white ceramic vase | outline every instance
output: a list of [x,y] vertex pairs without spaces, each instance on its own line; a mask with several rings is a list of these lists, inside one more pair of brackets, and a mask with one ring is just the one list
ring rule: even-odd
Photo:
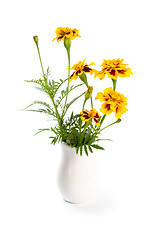
[[67,202],[74,203],[85,203],[89,201],[94,199],[96,197],[99,187],[99,171],[98,158],[97,160],[93,152],[88,157],[84,152],[82,156],[78,154],[76,154],[76,149],[69,146],[63,143],[61,144],[62,148],[62,157],[58,174],[58,183],[59,189],[63,197]]

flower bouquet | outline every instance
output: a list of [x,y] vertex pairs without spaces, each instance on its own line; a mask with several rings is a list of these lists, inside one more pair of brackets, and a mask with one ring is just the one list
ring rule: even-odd
[[[48,128],[39,129],[37,133],[45,131],[50,131],[51,135],[51,142],[54,146],[57,143],[62,143],[62,163],[59,170],[58,181],[59,187],[64,199],[73,203],[83,203],[89,201],[96,195],[98,187],[97,162],[93,153],[94,149],[103,150],[105,149],[98,144],[102,140],[109,140],[107,139],[101,139],[100,136],[101,132],[110,126],[120,122],[122,114],[127,111],[127,98],[122,94],[116,91],[116,85],[118,77],[129,77],[132,73],[131,69],[126,66],[128,65],[123,63],[123,59],[104,60],[101,66],[101,71],[94,68],[94,62],[87,64],[85,59],[75,64],[71,67],[70,64],[70,55],[71,43],[75,38],[80,37],[78,29],[75,29],[58,27],[56,30],[56,36],[52,41],[63,42],[67,51],[68,61],[68,75],[66,79],[57,81],[49,79],[50,72],[49,67],[45,73],[44,70],[40,54],[39,45],[39,40],[36,35],[34,38],[37,48],[42,71],[42,78],[29,81],[27,81],[36,84],[37,89],[45,93],[49,98],[50,102],[39,101],[35,101],[28,106],[26,110],[43,113],[51,117],[55,124]],[[92,94],[93,90],[93,86],[90,86],[87,77],[88,73],[94,78],[99,78],[100,81],[106,77],[111,78],[112,87],[107,88],[100,92],[96,93],[96,97],[95,100],[100,100],[102,103],[100,110],[100,112],[95,109]],[[105,125],[105,117],[113,112],[117,120],[108,125]],[[81,105],[81,109],[77,112],[73,111],[72,105],[78,102],[77,108]],[[76,89],[78,89],[78,96],[69,100],[69,99]],[[38,105],[43,107],[36,109],[31,109],[29,108],[34,105]],[[88,110],[86,107],[86,102],[90,107]],[[80,83],[76,80],[80,78]],[[78,103],[81,99],[81,104]]]
[[[51,143],[55,144],[60,142],[70,146],[76,150],[76,154],[82,155],[84,153],[88,156],[89,151],[92,153],[94,148],[101,150],[105,149],[96,143],[101,140],[99,137],[101,132],[108,127],[121,121],[122,114],[126,112],[127,98],[122,94],[116,91],[116,85],[118,77],[129,77],[132,73],[131,68],[127,68],[127,64],[123,63],[124,59],[104,60],[101,66],[101,70],[97,70],[90,66],[95,66],[94,61],[87,65],[86,59],[75,64],[71,68],[70,63],[70,55],[71,43],[75,38],[80,37],[78,29],[72,29],[68,27],[58,27],[55,32],[56,36],[53,41],[57,40],[57,42],[63,42],[67,51],[68,61],[68,77],[64,80],[60,79],[59,81],[51,80],[49,78],[50,72],[49,67],[46,72],[44,70],[40,53],[38,36],[33,37],[37,48],[42,71],[42,78],[26,81],[38,85],[37,89],[44,92],[49,97],[50,101],[49,103],[42,101],[33,101],[25,110],[40,112],[52,117],[57,123],[49,128],[39,129],[37,133],[45,131],[50,131],[53,135],[49,137],[52,139]],[[100,110],[100,114],[94,107],[94,103],[92,97],[93,86],[90,86],[87,79],[87,74],[91,74],[94,78],[98,78],[101,80],[108,76],[112,81],[113,87],[106,88],[103,92],[98,92],[95,100],[100,100],[102,103]],[[82,108],[80,112],[71,112],[70,116],[67,115],[69,109],[78,99],[82,99]],[[79,88],[80,93],[82,85],[86,85],[86,91],[81,92],[77,97],[68,102],[68,97],[75,89]],[[110,124],[111,125],[104,126],[106,116],[112,113],[115,113],[116,121]],[[36,109],[28,109],[34,105],[40,105],[44,108]],[[90,109],[86,109],[85,105],[87,101],[90,101]],[[81,80],[81,84],[77,84],[78,77]]]

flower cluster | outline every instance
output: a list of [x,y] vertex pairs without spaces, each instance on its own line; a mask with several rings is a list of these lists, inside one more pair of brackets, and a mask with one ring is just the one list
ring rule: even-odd
[[[129,65],[123,63],[124,59],[103,60],[100,70],[93,68],[94,62],[87,64],[85,59],[70,66],[70,55],[71,43],[75,38],[80,37],[79,32],[76,28],[62,27],[58,27],[55,32],[56,36],[53,41],[57,40],[57,42],[64,42],[64,46],[67,50],[68,62],[68,76],[65,80],[55,81],[49,79],[49,67],[45,73],[43,66],[38,43],[39,41],[38,36],[33,37],[37,48],[41,66],[43,75],[41,79],[28,81],[39,85],[37,88],[47,94],[51,101],[48,103],[41,101],[35,101],[27,107],[39,104],[44,107],[33,111],[44,113],[50,116],[57,123],[55,127],[40,129],[38,133],[44,131],[48,130],[52,132],[54,136],[51,136],[53,145],[57,142],[63,142],[71,146],[76,148],[76,153],[80,152],[82,156],[82,148],[88,156],[89,150],[92,154],[92,148],[104,149],[96,143],[101,139],[97,138],[101,131],[112,125],[121,121],[121,117],[127,110],[127,98],[116,90],[116,84],[119,77],[123,78],[128,77],[132,74],[132,70],[127,66]],[[95,100],[100,100],[101,104],[100,110],[101,114],[94,108],[94,102],[92,98],[93,86],[90,86],[87,76],[88,74],[92,75],[92,78],[96,79],[97,77],[101,80],[107,77],[112,80],[113,87],[109,87],[96,94]],[[68,116],[68,110],[76,101],[83,97],[82,108],[75,113],[72,110],[72,114]],[[102,126],[107,115],[114,113],[116,121],[106,126]],[[78,96],[70,100],[69,95],[77,88],[79,89]],[[79,79],[84,82],[75,86],[75,80]],[[87,89],[81,93],[81,85]],[[85,105],[89,103],[90,102],[89,111]],[[62,87],[66,84],[68,85],[64,88]],[[95,80],[90,84],[93,85]],[[78,103],[76,107],[80,107]]]
[[[123,96],[125,95],[118,93],[120,92],[115,91],[116,85],[114,81],[118,79],[118,77],[124,77],[122,78],[129,77],[132,73],[132,72],[131,68],[127,67],[128,64],[123,63],[124,59],[117,58],[119,59],[115,60],[117,59],[110,60],[106,60],[104,59],[101,65],[101,70],[97,70],[90,67],[91,65],[95,65],[96,64],[92,61],[89,65],[85,63],[86,59],[75,64],[71,67],[68,68],[73,71],[69,78],[69,83],[73,80],[75,80],[79,77],[86,85],[88,88],[87,76],[86,78],[86,73],[94,74],[94,78],[98,77],[100,81],[101,80],[105,78],[107,75],[107,77],[112,79],[113,83],[113,88],[111,87],[104,89],[103,93],[99,92],[96,97],[95,100],[99,99],[102,103],[100,111],[105,115],[108,115],[115,112],[115,116],[118,120],[127,110],[126,106],[127,104],[127,98]],[[52,40],[58,39],[57,40],[57,42],[64,40],[65,37],[71,40],[75,39],[76,37],[80,37],[79,32],[77,29],[72,29],[67,27],[63,28],[59,27],[58,29],[57,27],[56,33],[57,37]],[[100,125],[97,121],[98,116],[100,116],[98,112],[94,109],[92,104],[92,108],[89,112],[87,109],[82,111],[81,114],[82,114],[81,119],[83,121],[87,121],[93,118],[96,123],[96,126]],[[83,105],[83,109],[84,108],[85,102],[88,98],[85,98],[85,101]],[[91,96],[92,92],[90,95],[90,99],[92,97]],[[86,94],[88,94],[87,91]],[[95,116],[97,117],[92,117]]]

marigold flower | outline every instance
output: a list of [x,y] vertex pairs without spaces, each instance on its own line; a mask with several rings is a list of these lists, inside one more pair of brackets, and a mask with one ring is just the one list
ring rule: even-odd
[[73,34],[72,39],[72,40],[76,38],[77,37],[81,37],[79,34],[79,29],[78,31],[75,27],[72,31]]
[[74,64],[72,68],[71,69],[71,70],[75,70],[71,76],[70,77],[70,83],[72,80],[76,80],[78,77],[79,76],[83,74],[84,73],[90,73],[92,74],[93,69],[88,66],[96,64],[93,62],[92,61],[89,65],[85,63],[85,60],[87,59],[82,60],[84,61],[80,61],[76,64]]
[[99,80],[101,80],[105,78],[106,74],[104,71],[98,71],[95,69],[93,70],[94,76],[94,78],[99,77]]
[[79,34],[79,30],[75,29],[77,28],[72,29],[68,27],[63,27],[65,28],[61,27],[58,27],[55,32],[57,36],[55,38],[54,37],[52,41],[56,40],[57,38],[57,42],[62,41],[60,40],[64,40],[65,36],[67,38],[71,38],[69,39],[73,40],[77,37],[81,37]]
[[101,92],[98,93],[95,99],[99,99],[101,102],[105,102],[101,105],[101,109],[100,110],[103,114],[108,115],[112,113],[113,111],[115,114],[115,116],[118,120],[121,116],[121,115],[127,111],[129,110],[126,108],[127,102],[127,98],[123,96],[125,95],[118,93],[120,92],[114,91],[112,87],[111,87],[104,89],[103,93]]
[[98,126],[99,126],[98,118],[99,120],[101,118],[98,112],[94,107],[93,109],[92,109],[89,111],[86,109],[79,113],[83,115],[80,117],[82,121],[88,121],[92,119],[95,121],[97,127]]
[[104,60],[101,66],[102,68],[102,70],[100,71],[94,70],[94,78],[96,78],[98,76],[100,80],[104,79],[107,74],[108,79],[109,78],[113,78],[111,79],[117,80],[118,76],[121,77],[128,77],[132,74],[133,75],[131,68],[128,68],[125,66],[129,64],[123,64],[124,59],[122,59],[118,58],[117,60],[113,59],[114,60]]

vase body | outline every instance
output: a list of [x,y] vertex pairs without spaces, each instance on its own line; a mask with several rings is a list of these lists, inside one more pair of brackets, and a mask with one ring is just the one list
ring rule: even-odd
[[76,149],[66,145],[66,144],[62,143],[61,145],[62,149],[62,157],[59,170],[58,177],[58,183],[59,189],[62,195],[65,200],[71,203],[85,203],[89,201],[94,199],[96,197],[99,187],[99,173],[98,160],[92,152],[88,157],[84,152],[82,156],[78,154],[76,154]]

